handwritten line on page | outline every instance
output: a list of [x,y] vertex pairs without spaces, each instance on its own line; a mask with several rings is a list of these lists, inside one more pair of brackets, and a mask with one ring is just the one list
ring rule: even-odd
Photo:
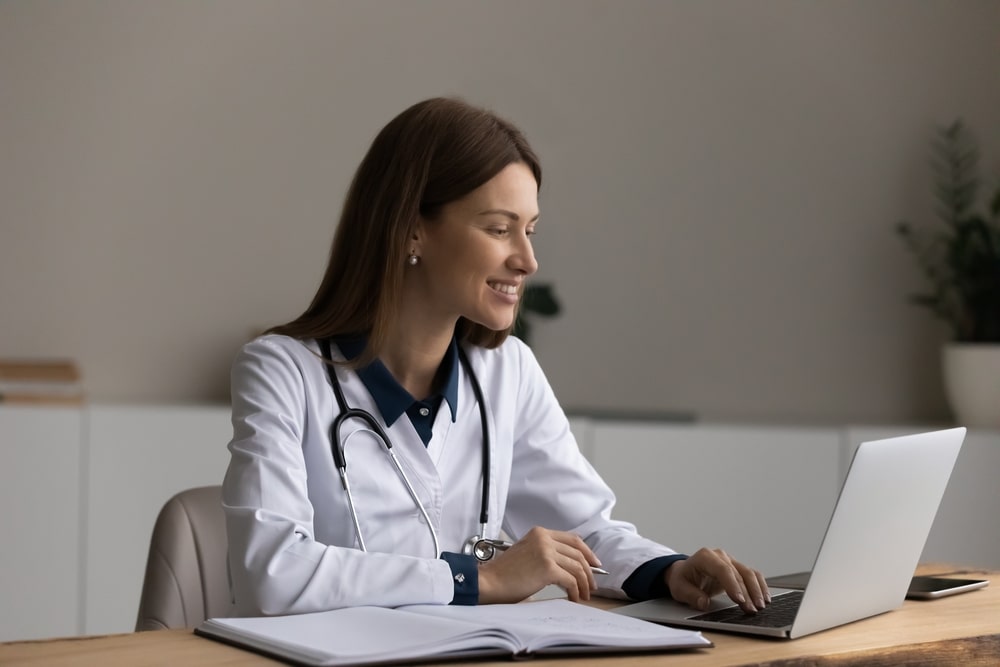
[[195,630],[197,634],[247,648],[299,664],[321,667],[340,667],[487,656],[529,657],[534,654],[634,651],[655,651],[711,647],[712,643],[697,632],[666,627],[561,599],[505,605],[461,606],[418,605],[397,608],[359,607],[299,615],[250,618],[219,618],[207,620]]

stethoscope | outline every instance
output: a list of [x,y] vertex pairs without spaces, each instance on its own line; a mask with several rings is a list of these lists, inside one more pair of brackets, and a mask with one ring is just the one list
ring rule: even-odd
[[[340,476],[359,547],[363,551],[367,551],[350,487],[344,448],[346,443],[341,437],[341,429],[345,421],[352,418],[360,419],[382,443],[396,471],[427,525],[433,541],[435,557],[441,554],[438,536],[425,508],[415,491],[393,450],[391,440],[376,418],[365,410],[348,406],[336,373],[335,365],[332,361],[329,339],[320,339],[319,343],[325,364],[340,411],[330,427],[330,438],[332,457]],[[486,538],[485,533],[487,529],[490,482],[490,443],[487,411],[481,386],[463,349],[458,345],[459,359],[470,379],[480,412],[482,433],[482,491],[479,521],[480,525],[479,533],[470,537],[463,545],[463,553],[474,556],[480,561],[488,561],[509,544],[503,540]]]

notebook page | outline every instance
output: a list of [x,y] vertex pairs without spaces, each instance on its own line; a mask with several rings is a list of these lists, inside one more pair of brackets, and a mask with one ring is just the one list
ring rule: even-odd
[[540,652],[550,648],[584,647],[633,649],[652,648],[708,647],[713,645],[700,632],[673,628],[623,616],[563,599],[491,605],[471,607],[421,605],[399,607],[400,610],[458,620],[467,620],[478,624],[500,627],[513,633],[527,652]]
[[358,665],[416,659],[456,652],[460,654],[512,654],[518,649],[510,636],[498,631],[483,632],[481,628],[458,619],[445,619],[428,616],[417,616],[379,607],[357,607],[308,614],[267,617],[209,619],[198,628],[204,633],[310,665]]

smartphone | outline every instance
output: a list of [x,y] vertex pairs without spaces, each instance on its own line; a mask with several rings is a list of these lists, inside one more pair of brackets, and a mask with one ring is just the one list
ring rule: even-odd
[[[910,599],[935,599],[986,587],[990,581],[983,579],[954,578],[931,576],[913,576],[906,597]],[[809,572],[799,572],[791,574],[767,578],[768,586],[793,589],[804,589],[809,579]]]
[[990,581],[983,579],[972,579],[926,576],[914,576],[908,589],[906,597],[910,599],[935,599],[986,587]]

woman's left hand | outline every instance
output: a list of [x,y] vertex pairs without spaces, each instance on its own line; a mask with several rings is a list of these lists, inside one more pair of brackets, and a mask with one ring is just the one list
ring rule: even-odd
[[665,575],[667,585],[673,599],[700,610],[707,610],[711,597],[723,591],[746,612],[753,613],[767,605],[771,600],[765,577],[760,572],[733,559],[724,550],[701,548],[687,559],[676,561],[669,566]]

